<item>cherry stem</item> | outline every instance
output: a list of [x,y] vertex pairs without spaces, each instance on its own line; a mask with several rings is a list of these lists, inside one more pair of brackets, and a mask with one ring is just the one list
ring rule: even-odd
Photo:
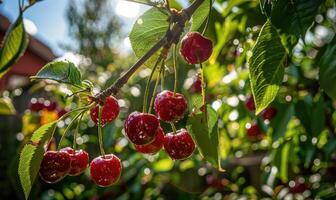
[[162,58],[160,57],[159,57],[156,62],[148,79],[147,82],[144,95],[143,106],[143,113],[145,113],[147,109],[147,107],[148,95],[151,81],[158,65]]
[[74,118],[67,127],[64,132],[63,135],[62,135],[58,145],[58,148],[57,149],[59,150],[61,146],[61,144],[64,138],[69,131],[72,126],[77,119],[87,111],[88,110],[85,110],[81,112],[74,117]]
[[102,111],[103,107],[101,106],[99,106],[99,112],[98,127],[98,135],[99,145],[100,151],[102,156],[105,157],[105,153],[103,144],[103,140],[102,129],[103,129],[102,124],[101,117],[102,119]]
[[164,63],[161,70],[161,91],[165,90],[164,89],[165,75],[165,63]]
[[78,108],[68,112],[58,119],[57,121],[61,121],[62,120],[70,115],[75,112],[84,110],[88,110],[94,106],[96,104],[94,103],[91,104],[87,106]]
[[202,96],[202,104],[203,104],[202,106],[204,107],[204,111],[206,120],[207,122],[207,114],[206,99],[206,91],[205,78],[202,64],[203,63],[199,62],[200,68],[201,80]]
[[178,83],[178,79],[177,66],[176,61],[177,57],[176,53],[177,55],[177,44],[175,44],[173,50],[173,60],[174,76],[174,96],[175,96],[177,88]]
[[158,85],[160,81],[160,77],[162,70],[162,69],[164,66],[165,61],[163,60],[158,74],[157,77],[153,91],[149,107],[148,112],[149,113],[151,113],[154,102],[156,95]]
[[76,141],[78,137],[79,130],[80,124],[84,115],[84,113],[82,113],[77,122],[76,130],[75,130],[73,138],[73,148],[75,151],[77,147],[77,143]]
[[172,128],[174,134],[178,133],[177,132],[177,130],[173,122],[170,122],[170,124]]

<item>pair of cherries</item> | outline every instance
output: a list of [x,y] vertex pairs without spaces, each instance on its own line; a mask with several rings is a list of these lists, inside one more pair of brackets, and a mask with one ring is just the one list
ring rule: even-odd
[[[85,171],[88,166],[89,160],[89,156],[87,152],[83,150],[75,150],[69,147],[65,147],[59,151],[48,151],[45,153],[41,164],[39,173],[41,178],[48,183],[55,183],[63,179],[67,175],[71,176],[75,176],[79,175]],[[116,156],[112,154],[97,157],[91,161],[90,166],[90,174],[91,178],[97,185],[102,186],[109,186],[116,182],[119,178],[121,173],[121,164],[120,159]]]
[[[256,122],[252,122],[250,126],[247,127],[247,135],[252,139],[258,139],[262,138],[264,134]],[[276,108],[269,106],[271,107],[266,108],[261,114],[262,118],[265,120],[270,120],[274,118],[276,116],[277,112]],[[252,96],[248,96],[245,102],[245,106],[247,110],[251,112],[255,110],[255,104]]]
[[187,104],[186,100],[182,94],[172,92],[165,90],[157,95],[154,104],[154,109],[157,115],[157,116],[147,113],[134,112],[129,115],[125,122],[125,132],[130,141],[135,145],[135,149],[139,152],[147,154],[154,154],[161,150],[162,146],[172,159],[186,159],[192,154],[195,149],[195,144],[192,139],[192,138],[186,129],[182,129],[165,135],[159,121],[160,120],[170,123],[174,123],[183,118],[184,115],[187,109]]

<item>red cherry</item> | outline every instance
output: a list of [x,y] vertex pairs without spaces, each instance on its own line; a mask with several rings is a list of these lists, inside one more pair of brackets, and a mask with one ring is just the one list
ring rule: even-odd
[[29,105],[29,109],[34,112],[38,112],[43,109],[44,105],[43,104],[44,99],[43,98],[35,99],[37,98],[32,98]]
[[[118,115],[120,110],[117,99],[116,99],[112,96],[110,96],[106,98],[104,104],[103,102],[102,117],[101,122],[103,127],[106,123],[109,123],[113,121]],[[91,119],[97,124],[98,124],[99,116],[99,105],[98,105],[90,109],[90,111]]]
[[212,45],[212,41],[198,33],[199,32],[190,32],[182,39],[181,44],[181,46],[180,53],[185,60],[190,64],[194,64],[201,63],[205,61],[211,56],[213,47]]
[[116,156],[113,154],[108,154],[108,155],[96,157],[97,158],[93,159],[90,165],[90,174],[91,178],[98,186],[105,187],[109,186],[118,181],[119,177],[120,177],[122,168],[120,159]]
[[154,154],[161,150],[161,149],[163,145],[164,137],[164,133],[162,128],[160,126],[157,131],[156,137],[155,138],[151,143],[144,145],[135,145],[135,148],[138,152],[146,154]]
[[75,150],[70,147],[67,147],[60,150],[61,151],[67,152],[70,156],[71,160],[71,166],[69,174],[71,176],[76,176],[84,172],[88,165],[89,161],[89,156],[87,152],[83,150]]
[[186,129],[179,129],[176,134],[170,133],[167,134],[164,138],[164,146],[165,150],[171,158],[176,160],[185,159],[192,155],[195,149],[195,144],[192,138]]
[[169,91],[165,90],[158,94],[155,100],[154,107],[155,110],[160,120],[162,120],[168,122],[175,122],[182,118],[187,109],[187,103],[185,98],[182,94],[176,93],[175,94],[171,91]]
[[255,105],[254,101],[253,96],[249,96],[246,98],[245,105],[246,109],[249,111],[254,111],[255,109]]
[[46,100],[45,102],[44,100],[43,107],[49,111],[54,111],[56,109],[57,105],[57,103],[53,101]]
[[143,145],[151,143],[155,138],[157,131],[159,127],[159,121],[156,116],[147,113],[133,112],[128,117],[125,122],[125,131],[127,135],[131,142],[137,145]]
[[42,160],[39,173],[41,178],[46,182],[49,183],[54,183],[59,181],[65,177],[68,173],[70,169],[71,165],[71,160],[70,156],[67,152],[53,151],[47,151],[44,155],[43,160]]
[[276,108],[272,107],[269,107],[265,109],[262,113],[262,118],[265,120],[270,120],[274,118],[277,112]]
[[198,76],[197,75],[195,79],[194,77],[194,81],[190,89],[191,92],[194,93],[201,93],[202,91],[202,82],[200,77]]
[[69,110],[65,109],[57,109],[58,118],[59,118],[66,114]]
[[289,187],[289,192],[295,194],[302,193],[306,191],[307,189],[308,191],[308,185],[304,183],[302,183],[296,180],[294,184],[294,185]]
[[256,122],[254,122],[249,126],[251,127],[247,127],[247,134],[250,139],[257,139],[262,137],[263,135],[262,131],[261,130]]

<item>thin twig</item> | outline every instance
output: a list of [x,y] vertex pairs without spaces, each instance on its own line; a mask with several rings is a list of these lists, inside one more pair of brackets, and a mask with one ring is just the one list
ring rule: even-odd
[[177,20],[174,24],[172,28],[166,32],[165,36],[162,38],[146,53],[131,67],[118,79],[108,88],[97,95],[94,99],[96,102],[101,101],[107,97],[111,95],[116,95],[122,86],[127,83],[130,77],[154,54],[163,47],[167,48],[169,49],[172,43],[176,43],[178,42],[183,31],[185,26],[185,23],[190,20],[190,18],[195,11],[205,0],[195,0],[190,6],[185,9],[181,10],[178,14]]

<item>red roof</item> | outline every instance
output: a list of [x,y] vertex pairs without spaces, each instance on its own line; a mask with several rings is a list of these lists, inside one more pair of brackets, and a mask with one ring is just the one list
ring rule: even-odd
[[[29,76],[35,75],[39,69],[43,67],[47,63],[51,61],[56,58],[56,57],[50,48],[45,44],[33,36],[29,35],[29,44],[24,54],[18,61],[10,70],[7,74],[0,79],[0,90],[7,89],[12,89],[17,86],[23,86],[24,82],[29,83]],[[0,15],[0,40],[2,40],[6,32],[10,25],[10,21],[4,16]],[[19,82],[14,79],[21,79],[21,85],[10,84]]]

